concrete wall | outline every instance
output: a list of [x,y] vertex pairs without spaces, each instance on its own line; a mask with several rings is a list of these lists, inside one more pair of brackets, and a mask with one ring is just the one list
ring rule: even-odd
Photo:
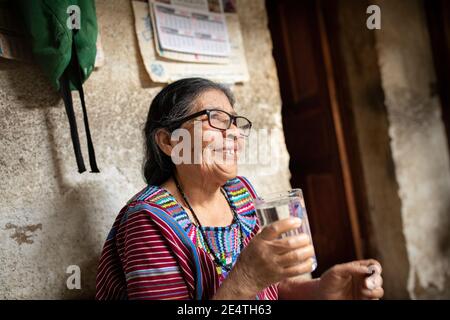
[[408,298],[407,286],[409,267],[401,213],[401,203],[398,193],[398,187],[390,144],[388,115],[384,102],[384,96],[378,62],[378,55],[375,49],[376,42],[375,34],[384,30],[373,32],[365,28],[366,18],[365,11],[368,5],[366,1],[340,0],[338,9],[339,15],[338,25],[339,31],[339,40],[336,40],[344,71],[338,74],[341,79],[348,87],[342,90],[348,94],[341,103],[342,107],[347,109],[347,116],[354,125],[355,129],[355,143],[351,149],[358,149],[357,153],[360,160],[361,175],[357,191],[365,194],[365,199],[358,204],[358,209],[361,215],[361,221],[366,221],[365,240],[366,256],[371,256],[379,260],[383,266],[385,297],[389,299]]
[[[27,299],[92,298],[94,293],[95,276],[98,257],[109,228],[118,212],[128,199],[145,185],[141,173],[143,139],[141,131],[152,97],[162,88],[151,83],[145,71],[137,48],[130,0],[97,0],[96,4],[99,24],[107,64],[93,73],[85,85],[86,99],[93,138],[101,174],[77,173],[64,107],[60,99],[36,66],[13,61],[0,60],[0,173],[2,182],[0,186],[0,299]],[[241,1],[238,6],[251,82],[233,87],[238,102],[237,111],[254,120],[256,127],[281,128],[280,101],[276,71],[271,52],[271,42],[263,0]],[[277,136],[277,144],[282,147],[278,160],[270,176],[255,166],[243,166],[240,172],[252,180],[260,192],[289,188],[288,156],[282,136]],[[70,265],[81,266],[82,290],[67,290],[66,285],[66,268]],[[83,148],[85,139],[82,133],[81,138]],[[87,151],[83,150],[87,162]],[[80,128],[82,123],[78,116]]]
[[[450,169],[447,143],[442,120],[439,99],[433,89],[436,80],[432,58],[430,42],[422,0],[393,0],[363,1],[341,0],[339,4],[339,42],[344,71],[348,96],[345,102],[350,111],[355,126],[357,147],[360,155],[363,185],[367,203],[365,208],[358,208],[367,215],[369,227],[369,253],[383,262],[386,298],[450,298],[450,223]],[[378,4],[381,9],[381,30],[371,31],[365,27],[367,17],[364,13],[369,4]]]
[[396,176],[399,186],[399,194],[402,204],[401,214],[410,268],[409,269],[408,290],[412,298],[450,298],[450,167],[448,146],[442,120],[439,99],[433,89],[436,80],[425,14],[422,0],[377,0],[382,10],[382,30],[376,33],[378,55],[386,106],[388,111],[390,127],[389,132]]

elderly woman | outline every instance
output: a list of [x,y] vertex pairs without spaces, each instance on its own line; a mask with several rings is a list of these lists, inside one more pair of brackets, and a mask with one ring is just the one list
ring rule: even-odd
[[[244,138],[250,134],[251,123],[247,118],[237,115],[233,108],[234,98],[228,89],[211,81],[199,78],[191,78],[177,81],[165,87],[152,101],[145,127],[146,157],[144,174],[148,185],[133,197],[121,211],[114,223],[105,243],[98,268],[96,299],[379,299],[383,294],[380,264],[374,260],[359,261],[334,266],[318,279],[306,280],[297,276],[311,272],[313,251],[310,240],[305,234],[281,238],[283,233],[300,226],[301,220],[294,218],[278,221],[260,230],[253,203],[256,193],[248,180],[237,175],[237,157],[244,146]],[[369,265],[376,265],[379,270],[373,277],[371,285],[367,285],[367,276],[371,273]],[[180,129],[187,133],[180,141]]]

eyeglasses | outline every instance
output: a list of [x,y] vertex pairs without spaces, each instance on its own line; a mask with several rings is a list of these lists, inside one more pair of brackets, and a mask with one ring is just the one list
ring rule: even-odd
[[252,125],[251,121],[244,117],[240,116],[233,115],[225,111],[218,109],[206,109],[201,111],[200,111],[179,120],[175,121],[171,127],[174,128],[181,126],[185,122],[192,119],[205,114],[208,116],[208,121],[210,126],[217,129],[222,130],[226,130],[230,128],[233,123],[240,131],[240,134],[245,137],[249,136]]

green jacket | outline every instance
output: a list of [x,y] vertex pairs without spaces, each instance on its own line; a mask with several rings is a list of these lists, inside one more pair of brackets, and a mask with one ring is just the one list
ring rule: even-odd
[[[59,90],[60,86],[59,79],[69,64],[72,54],[72,42],[74,42],[77,51],[78,59],[82,73],[82,83],[88,78],[94,68],[96,53],[96,43],[98,30],[96,16],[94,0],[12,0],[17,3],[24,22],[25,26],[31,37],[31,46],[36,60],[50,79],[53,86]],[[75,33],[68,26],[68,22],[74,21],[67,8],[72,5],[77,5],[80,9],[79,22],[80,29]],[[76,89],[73,74],[69,74],[71,89]]]

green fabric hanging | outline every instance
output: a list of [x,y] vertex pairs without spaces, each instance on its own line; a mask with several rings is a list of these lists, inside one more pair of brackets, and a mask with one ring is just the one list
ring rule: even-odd
[[[94,0],[12,0],[23,19],[23,23],[30,36],[31,47],[36,61],[50,80],[55,89],[59,90],[63,98],[69,122],[74,150],[79,172],[85,172],[85,167],[81,151],[72,100],[71,91],[76,89],[79,93],[83,112],[83,118],[85,126],[91,172],[99,172],[96,162],[94,149],[90,133],[82,85],[94,69],[96,54],[96,45],[98,30]],[[73,22],[79,20],[79,25]]]
[[[92,0],[15,0],[23,17],[26,28],[30,34],[33,53],[37,62],[42,68],[54,87],[59,90],[60,86],[59,79],[69,64],[72,53],[72,42],[74,40],[82,73],[82,83],[86,80],[94,69],[96,54],[96,44],[98,31],[95,7],[95,2]],[[67,9],[72,5],[77,5],[80,9],[80,29],[74,34],[73,30],[68,28],[67,21],[70,17]],[[76,89],[75,82],[76,75],[70,74],[69,77],[72,91]]]

